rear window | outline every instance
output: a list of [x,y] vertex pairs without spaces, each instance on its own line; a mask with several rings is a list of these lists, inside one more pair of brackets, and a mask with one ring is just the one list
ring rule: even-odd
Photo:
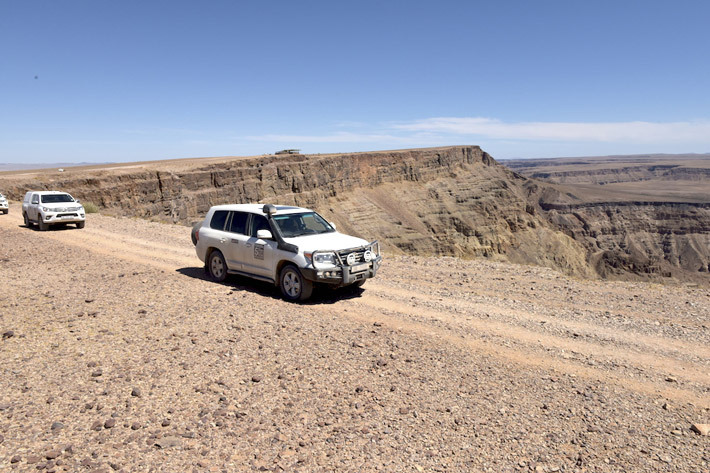
[[41,195],[41,203],[63,203],[74,202],[74,199],[68,194],[50,194],[46,195]]
[[224,211],[220,210],[221,211],[215,211],[213,215],[209,226],[213,229],[224,230],[226,219],[227,221],[228,211]]
[[232,218],[229,230],[230,232],[239,234],[246,235],[246,225],[248,214],[241,212],[232,212]]

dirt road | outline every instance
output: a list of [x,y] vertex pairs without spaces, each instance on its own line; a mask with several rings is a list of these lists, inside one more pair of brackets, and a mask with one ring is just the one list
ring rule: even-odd
[[91,214],[84,230],[69,228],[41,232],[23,227],[17,204],[8,216],[0,216],[0,332],[0,469],[63,471],[590,471],[707,471],[710,466],[710,437],[691,432],[691,424],[710,424],[710,289],[706,287],[575,280],[543,268],[447,258],[387,257],[380,274],[360,290],[320,291],[311,303],[300,305],[284,302],[272,286],[237,277],[222,285],[206,280],[190,241],[188,228]]

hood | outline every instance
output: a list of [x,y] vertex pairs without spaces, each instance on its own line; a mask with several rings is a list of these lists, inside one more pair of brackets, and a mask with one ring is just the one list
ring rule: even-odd
[[53,210],[60,211],[79,210],[83,207],[80,203],[72,202],[61,202],[59,203],[44,203],[40,204],[41,207],[45,207]]
[[370,244],[366,240],[352,236],[334,232],[316,235],[308,235],[292,238],[284,238],[284,241],[298,246],[300,252],[321,250],[325,251],[330,250],[340,250],[364,246]]

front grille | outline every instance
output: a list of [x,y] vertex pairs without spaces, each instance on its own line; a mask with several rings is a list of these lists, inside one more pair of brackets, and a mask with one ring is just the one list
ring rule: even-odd
[[366,250],[365,248],[351,248],[353,249],[342,250],[338,252],[338,254],[344,264],[346,262],[348,257],[351,253],[355,255],[355,259],[354,263],[364,262],[364,254]]
[[58,214],[57,217],[78,217],[78,214],[74,213],[60,213],[62,214]]

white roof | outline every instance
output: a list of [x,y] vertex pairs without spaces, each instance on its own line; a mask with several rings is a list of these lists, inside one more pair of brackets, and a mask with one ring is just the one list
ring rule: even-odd
[[[264,204],[226,204],[222,205],[213,206],[212,209],[217,210],[222,210],[237,211],[260,214],[264,214],[263,210]],[[280,205],[276,204],[275,206],[277,210],[276,214],[287,214],[296,213],[313,212],[310,209],[293,206]]]

